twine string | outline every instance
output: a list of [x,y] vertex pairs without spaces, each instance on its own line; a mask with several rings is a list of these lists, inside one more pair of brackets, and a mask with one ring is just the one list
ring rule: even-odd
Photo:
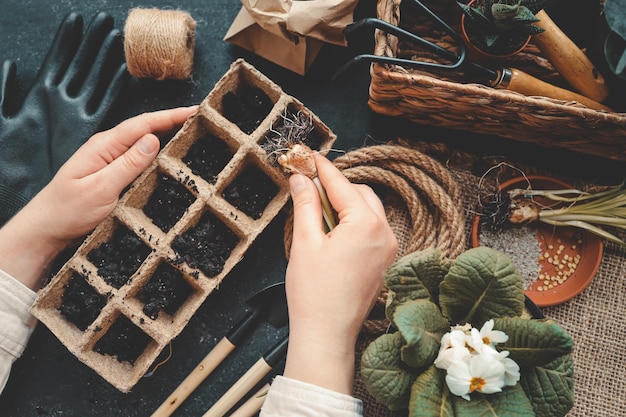
[[134,8],[129,12],[124,29],[124,48],[127,66],[130,74],[139,78],[153,78],[158,80],[171,79],[177,79],[182,80],[190,78],[193,65],[196,22],[188,12],[177,10],[169,10]]

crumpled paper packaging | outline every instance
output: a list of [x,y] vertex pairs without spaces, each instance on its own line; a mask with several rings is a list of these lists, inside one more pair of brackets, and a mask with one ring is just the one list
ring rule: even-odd
[[312,0],[308,1],[276,0],[241,0],[243,6],[224,37],[224,40],[248,50],[283,67],[302,75],[308,70],[324,44],[329,43],[342,46],[348,44],[342,30],[353,21],[353,12],[359,0]]

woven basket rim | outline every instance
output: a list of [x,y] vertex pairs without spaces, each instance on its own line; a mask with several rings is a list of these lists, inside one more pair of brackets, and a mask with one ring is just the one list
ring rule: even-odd
[[[383,79],[387,79],[407,85],[414,85],[418,84],[445,89],[452,91],[456,90],[463,94],[486,97],[497,100],[529,105],[555,112],[563,112],[580,117],[590,119],[598,119],[626,126],[626,113],[599,110],[591,109],[576,102],[571,102],[540,96],[529,96],[510,90],[493,88],[479,83],[461,83],[445,80],[432,75],[395,65],[372,63],[370,67],[370,72],[373,84]],[[374,55],[390,57],[395,57],[397,42],[391,42],[396,37],[376,28]],[[398,15],[392,12],[401,4],[402,0],[379,0],[378,11],[380,18],[394,25],[398,25]]]
[[626,126],[626,113],[610,112],[592,109],[576,102],[571,102],[540,96],[529,96],[509,90],[497,89],[477,83],[458,83],[441,79],[433,76],[409,71],[402,67],[395,65],[372,63],[370,73],[374,83],[377,78],[384,78],[404,84],[415,85],[426,85],[456,91],[463,95],[487,97],[501,101],[521,103],[557,112],[566,112],[576,116],[597,118]]

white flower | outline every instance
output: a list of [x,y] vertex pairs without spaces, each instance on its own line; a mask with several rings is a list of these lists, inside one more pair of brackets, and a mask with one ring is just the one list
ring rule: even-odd
[[466,335],[463,331],[459,330],[453,330],[447,333],[442,337],[441,342],[440,352],[450,348],[466,348]]
[[469,362],[461,361],[453,363],[447,370],[446,382],[451,392],[456,395],[460,396],[466,400],[470,400],[469,394],[476,391],[488,394],[502,391],[504,384],[505,367],[498,355],[486,354],[478,354],[472,356]]
[[498,354],[503,365],[505,370],[504,377],[504,384],[507,386],[512,386],[516,385],[520,378],[520,368],[518,364],[513,360],[508,357],[510,351],[503,351]]
[[467,343],[476,354],[480,354],[484,353],[497,355],[497,350],[489,343],[485,343],[485,341],[478,329],[472,327],[470,336],[467,337]]
[[452,330],[451,332],[447,333],[442,337],[440,351],[434,363],[438,368],[447,369],[452,364],[459,361],[469,361],[470,357],[470,351],[466,346],[466,336],[464,332],[460,330]]
[[506,342],[510,338],[503,331],[493,330],[494,324],[494,320],[492,319],[484,323],[480,331],[480,335],[482,338],[484,344],[493,347],[497,344]]

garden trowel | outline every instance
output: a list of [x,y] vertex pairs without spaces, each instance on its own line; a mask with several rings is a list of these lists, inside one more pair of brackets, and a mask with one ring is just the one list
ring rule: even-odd
[[161,417],[170,416],[180,405],[237,346],[241,344],[253,328],[262,321],[266,321],[274,327],[279,328],[285,326],[288,321],[288,314],[284,281],[265,288],[255,294],[246,302],[252,309],[234,326],[229,331],[161,405],[152,415],[152,417]]

